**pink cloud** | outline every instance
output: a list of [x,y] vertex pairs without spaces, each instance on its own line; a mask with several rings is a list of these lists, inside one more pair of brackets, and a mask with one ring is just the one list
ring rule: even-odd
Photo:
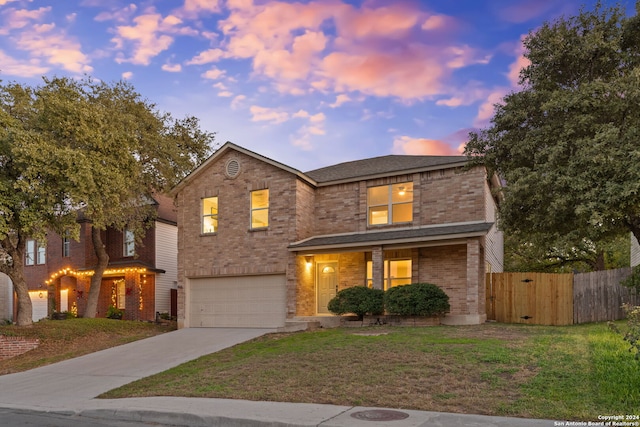
[[519,77],[520,71],[524,68],[528,67],[531,63],[529,59],[524,56],[525,49],[523,44],[524,36],[522,36],[521,40],[516,49],[515,53],[517,57],[515,61],[509,66],[509,70],[507,76],[513,87],[519,86]]
[[380,7],[373,9],[366,6],[360,9],[355,9],[351,7],[343,9],[342,13],[336,15],[337,26],[339,31],[340,36],[348,38],[390,38],[403,37],[410,30],[417,25],[423,14],[416,10],[407,6],[400,4]]
[[418,155],[460,155],[462,152],[460,148],[455,149],[443,141],[423,138],[414,138],[407,136],[399,136],[394,139],[392,151],[395,154]]
[[373,52],[359,53],[334,52],[325,57],[322,64],[322,72],[334,82],[335,89],[342,92],[349,91],[359,91],[365,94],[386,97],[397,97],[407,99],[413,99],[431,96],[439,93],[443,87],[441,79],[446,73],[445,67],[423,46],[414,45],[401,52]]
[[182,8],[176,10],[175,13],[181,17],[196,18],[205,14],[219,13],[221,10],[220,5],[218,0],[185,0]]
[[114,21],[123,23],[128,22],[137,10],[137,6],[133,3],[132,3],[125,7],[109,11],[105,11],[98,14],[94,19],[99,22],[106,21]]
[[453,29],[457,25],[457,21],[453,18],[449,16],[445,15],[432,15],[427,17],[421,26],[421,29],[428,31],[440,31]]
[[47,7],[42,7],[36,10],[18,9],[8,9],[2,12],[5,19],[2,28],[0,28],[0,34],[5,35],[9,34],[12,30],[21,29],[33,25],[34,22],[41,22],[51,10],[51,6]]
[[277,124],[282,123],[289,120],[289,114],[286,112],[276,109],[275,109],[253,105],[249,108],[252,115],[251,120],[255,122],[260,121],[264,121],[269,122],[272,124]]
[[558,3],[554,0],[535,0],[537,1],[524,0],[516,1],[511,0],[506,4],[498,3],[496,6],[496,11],[499,17],[507,22],[518,23],[525,22],[542,15],[554,7]]
[[481,127],[486,126],[493,115],[495,109],[495,105],[501,103],[503,98],[505,97],[510,90],[509,88],[496,88],[493,92],[489,94],[485,102],[480,105],[478,113],[474,121],[474,126]]
[[214,49],[210,49],[202,52],[197,55],[187,62],[187,65],[200,65],[218,61],[220,59],[223,57],[224,53],[221,49],[216,48]]
[[[441,37],[416,41],[415,36],[423,31],[433,32],[451,29],[444,27],[454,19],[439,15],[431,17],[413,4],[406,3],[377,6],[371,2],[365,2],[365,6],[355,7],[338,0],[314,1],[305,4],[274,1],[258,4],[248,1],[235,0],[226,4],[230,11],[229,17],[219,22],[219,27],[226,37],[220,47],[226,58],[252,59],[254,76],[262,76],[272,81],[272,87],[282,93],[295,94],[307,94],[314,91],[359,92],[368,95],[398,98],[409,101],[421,99],[443,93],[446,81],[454,70],[471,64],[486,63],[489,59],[468,46],[446,45]],[[335,28],[335,33],[327,32],[325,28]]]
[[[43,62],[77,74],[93,72],[88,56],[83,53],[79,42],[74,38],[68,36],[64,30],[58,29],[54,23],[42,22],[47,19],[52,7],[42,7],[35,10],[17,9],[6,9],[2,13],[5,20],[5,24],[0,31],[0,34],[11,35],[15,48],[28,52],[31,58],[24,66],[23,72],[28,75],[35,70],[43,70]],[[23,67],[18,67],[15,61],[8,60],[9,65],[3,63],[2,71],[10,73],[14,72]]]
[[144,13],[134,18],[133,21],[134,25],[127,25],[117,26],[115,30],[116,34],[112,41],[115,45],[116,49],[123,50],[130,46],[131,54],[127,58],[125,53],[121,51],[116,60],[118,63],[127,62],[135,64],[148,65],[153,58],[170,47],[174,40],[174,35],[186,35],[193,36],[199,34],[196,30],[183,25],[183,21],[178,17],[174,15],[169,15],[164,17],[150,9]]
[[163,64],[161,68],[163,71],[172,72],[178,72],[182,71],[182,68],[180,64],[172,64],[166,63],[168,64]]
[[21,61],[9,56],[0,50],[0,62],[3,66],[0,70],[0,75],[7,75],[25,77],[32,77],[44,74],[48,72],[49,68],[41,65],[40,61],[36,59],[32,59],[28,61]]

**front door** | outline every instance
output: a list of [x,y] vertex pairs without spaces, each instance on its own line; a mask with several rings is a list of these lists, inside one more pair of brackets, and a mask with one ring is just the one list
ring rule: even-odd
[[317,264],[317,310],[318,314],[329,314],[327,307],[330,300],[336,296],[338,285],[337,269],[338,267],[338,262],[325,262]]

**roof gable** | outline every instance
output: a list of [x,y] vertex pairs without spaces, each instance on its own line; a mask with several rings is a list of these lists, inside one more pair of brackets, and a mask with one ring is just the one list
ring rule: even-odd
[[230,142],[226,142],[221,148],[217,150],[207,159],[174,187],[169,194],[173,196],[177,195],[181,190],[221,157],[228,151],[233,150],[254,158],[283,170],[289,172],[310,184],[316,187],[316,182],[298,170],[269,158],[234,144]]

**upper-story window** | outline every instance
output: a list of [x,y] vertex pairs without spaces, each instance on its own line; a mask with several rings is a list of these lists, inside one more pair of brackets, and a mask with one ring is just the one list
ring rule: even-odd
[[267,228],[269,224],[269,189],[251,191],[251,229]]
[[368,188],[367,198],[368,202],[368,225],[381,225],[411,222],[413,218],[413,182],[411,182],[372,187]]
[[123,256],[127,257],[135,255],[135,235],[133,231],[126,228],[124,232],[123,247]]
[[70,255],[70,243],[71,243],[69,234],[70,233],[66,232],[62,240],[62,256],[65,257],[69,257]]
[[214,233],[218,231],[218,197],[211,197],[202,199],[202,233],[207,234]]
[[25,265],[29,266],[37,264],[46,264],[46,246],[38,244],[36,240],[30,239],[26,241]]

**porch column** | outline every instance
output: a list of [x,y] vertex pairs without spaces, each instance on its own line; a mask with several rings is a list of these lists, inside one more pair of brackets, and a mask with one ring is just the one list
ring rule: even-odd
[[471,317],[477,317],[480,323],[484,321],[483,316],[486,320],[486,315],[484,307],[485,288],[484,277],[484,261],[482,258],[482,250],[479,239],[468,239],[467,244],[467,312]]
[[384,252],[382,246],[376,246],[372,248],[372,280],[374,289],[383,289],[384,277]]

